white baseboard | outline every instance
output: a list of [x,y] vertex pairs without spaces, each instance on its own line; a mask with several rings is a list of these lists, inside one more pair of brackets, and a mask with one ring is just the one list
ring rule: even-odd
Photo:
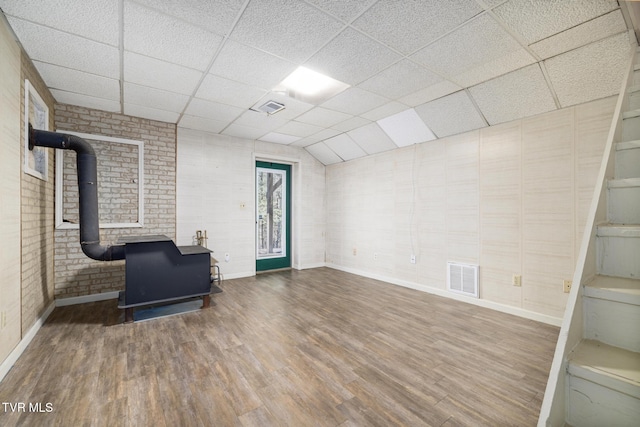
[[120,293],[116,291],[80,296],[76,297],[55,299],[56,307],[60,307],[72,305],[81,304],[92,302],[108,300],[113,299],[117,299],[119,294]]
[[307,264],[298,264],[293,267],[293,268],[297,270],[301,270],[317,268],[325,267],[327,263],[321,262],[317,263]]
[[327,267],[357,275],[421,291],[487,308],[528,319],[556,326],[561,326],[562,322],[562,318],[558,318],[503,304],[482,299],[471,298],[441,289],[409,281],[384,276],[364,271],[341,266],[330,263],[326,263]]
[[46,309],[42,315],[37,319],[35,323],[23,337],[19,343],[4,361],[0,365],[0,382],[1,382],[25,350],[45,322],[56,306],[56,302],[52,302]]

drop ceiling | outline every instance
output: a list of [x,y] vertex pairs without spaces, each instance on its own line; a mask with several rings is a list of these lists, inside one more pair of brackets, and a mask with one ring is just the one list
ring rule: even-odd
[[[57,101],[177,124],[181,127],[232,136],[303,147],[324,164],[336,163],[537,114],[617,94],[631,43],[636,43],[625,9],[613,0],[229,0],[62,0],[50,1],[0,0],[0,8]],[[273,89],[300,65],[348,84],[349,88],[319,104],[304,102]],[[285,105],[285,109],[272,115],[251,110],[271,100]]]

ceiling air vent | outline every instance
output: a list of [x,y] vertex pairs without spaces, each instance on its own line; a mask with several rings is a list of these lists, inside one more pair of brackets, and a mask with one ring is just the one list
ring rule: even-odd
[[269,101],[257,108],[258,111],[264,112],[270,115],[274,114],[280,111],[285,108],[285,105],[274,101]]
[[447,286],[450,291],[477,298],[479,297],[478,280],[478,265],[473,265],[449,262],[447,264]]

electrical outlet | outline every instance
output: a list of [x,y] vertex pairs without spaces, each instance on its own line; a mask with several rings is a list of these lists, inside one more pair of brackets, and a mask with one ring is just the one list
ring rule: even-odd
[[378,253],[376,252],[375,251],[373,256],[374,260],[377,260],[378,258]]
[[522,286],[522,276],[520,275],[513,275],[512,278],[512,285],[515,286]]
[[410,263],[412,264],[416,264],[416,256],[415,254],[411,254],[410,259]]
[[353,255],[356,256],[357,254],[357,249],[355,248],[353,248]]
[[564,293],[569,293],[571,289],[572,285],[572,280],[563,280],[563,289]]
[[230,260],[230,255],[229,253],[225,253],[225,262],[229,262]]

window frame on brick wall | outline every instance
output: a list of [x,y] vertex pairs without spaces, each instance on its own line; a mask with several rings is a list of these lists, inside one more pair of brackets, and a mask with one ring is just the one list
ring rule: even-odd
[[29,124],[32,124],[35,129],[44,130],[49,130],[49,109],[46,103],[28,79],[25,79],[24,84],[24,148],[24,172],[37,178],[44,181],[48,181],[48,149],[44,147],[34,147],[29,151]]
[[[74,135],[94,143],[115,143],[133,145],[137,146],[138,152],[138,174],[137,181],[138,187],[137,222],[112,223],[100,223],[99,227],[103,229],[126,228],[140,228],[144,226],[144,142],[139,140],[126,139],[94,134],[83,133],[58,129],[57,132]],[[79,229],[79,224],[64,221],[63,175],[65,150],[57,150],[56,156],[55,197],[55,225],[56,229]]]

